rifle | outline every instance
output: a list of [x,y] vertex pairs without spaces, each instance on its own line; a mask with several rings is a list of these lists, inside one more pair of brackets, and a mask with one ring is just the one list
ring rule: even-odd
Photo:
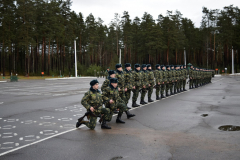
[[[97,117],[101,117],[101,115],[95,115],[90,109],[88,110],[87,111],[83,116],[78,119],[79,122],[83,121],[83,120],[87,115],[88,120],[89,118],[89,116]],[[96,108],[93,109],[97,109],[101,106],[97,106]]]

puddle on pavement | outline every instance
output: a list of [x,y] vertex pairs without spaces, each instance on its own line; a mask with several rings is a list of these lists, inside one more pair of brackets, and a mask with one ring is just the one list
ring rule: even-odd
[[224,131],[240,131],[240,126],[226,125],[225,126],[221,126],[217,129]]
[[118,157],[114,157],[110,160],[118,160],[124,158],[121,156],[116,156]]
[[209,114],[203,114],[200,116],[205,117],[209,116],[207,115]]

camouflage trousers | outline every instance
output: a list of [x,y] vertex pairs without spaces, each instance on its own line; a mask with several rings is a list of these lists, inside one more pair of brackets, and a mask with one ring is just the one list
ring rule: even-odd
[[189,79],[189,88],[193,87],[193,79]]
[[126,100],[125,91],[121,91],[123,90],[119,91],[119,95],[124,102]]
[[154,83],[149,84],[151,85],[148,89],[148,98],[151,98],[153,91]]
[[166,83],[166,95],[170,89],[170,83],[168,83],[170,82]]
[[160,93],[161,87],[161,85],[156,85],[156,96],[158,97]]
[[[87,127],[93,130],[95,128],[97,120],[97,117],[93,116],[90,115],[89,117],[89,121],[84,123]],[[109,117],[110,113],[110,109],[108,108],[103,108],[97,111],[100,111],[98,112],[94,112],[95,115],[105,114],[103,115],[104,117],[102,118],[107,119]]]
[[119,113],[117,113],[121,115],[124,113],[122,112],[128,111],[128,109],[126,105],[127,104],[121,103],[116,103],[118,104],[113,104],[107,105],[107,109],[109,106],[110,112],[108,115],[109,116],[104,117],[106,121],[110,122],[114,113],[115,109],[119,109]]
[[144,100],[145,96],[148,91],[148,88],[142,88],[141,95],[141,100]]
[[183,89],[185,89],[186,83],[186,79],[183,79]]
[[160,90],[161,94],[164,94],[164,90],[166,89],[166,85],[165,84],[161,84],[161,92]]
[[128,89],[126,93],[125,91],[125,100],[126,106],[128,103],[131,95],[131,91],[133,90],[129,89]]
[[135,89],[131,90],[133,91],[133,95],[132,99],[133,101],[137,101],[138,95],[139,97],[139,93],[140,87],[139,86],[135,86]]

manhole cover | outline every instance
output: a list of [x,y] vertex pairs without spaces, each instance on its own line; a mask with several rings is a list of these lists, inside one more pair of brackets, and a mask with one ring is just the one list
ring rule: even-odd
[[221,126],[217,129],[224,131],[240,131],[240,126],[226,125],[225,126]]
[[208,116],[208,114],[203,114],[200,116],[204,117]]

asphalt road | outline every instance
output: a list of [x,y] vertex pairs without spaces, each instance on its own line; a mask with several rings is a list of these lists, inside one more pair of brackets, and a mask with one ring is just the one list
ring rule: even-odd
[[[83,126],[79,129],[75,129],[75,124],[78,117],[85,113],[85,109],[80,103],[84,93],[89,89],[89,81],[92,79],[85,78],[79,79],[46,81],[42,80],[36,81],[25,81],[9,83],[0,83],[0,159],[15,160],[23,159],[36,160],[63,160],[67,159],[94,160],[115,160],[122,159],[133,160],[162,159],[178,159],[182,160],[193,159],[227,159],[240,160],[240,131],[224,131],[217,129],[223,125],[233,125],[240,126],[240,76],[215,77],[212,83],[197,89],[190,90],[150,104],[131,110],[137,116],[128,120],[125,115],[121,118],[127,122],[124,124],[115,124],[115,116],[109,124],[113,128],[110,130],[102,130],[98,123],[94,131]],[[99,79],[101,84],[104,79]],[[208,114],[204,118],[202,114]],[[153,97],[155,100],[155,90]],[[131,99],[129,105],[131,105]]]

